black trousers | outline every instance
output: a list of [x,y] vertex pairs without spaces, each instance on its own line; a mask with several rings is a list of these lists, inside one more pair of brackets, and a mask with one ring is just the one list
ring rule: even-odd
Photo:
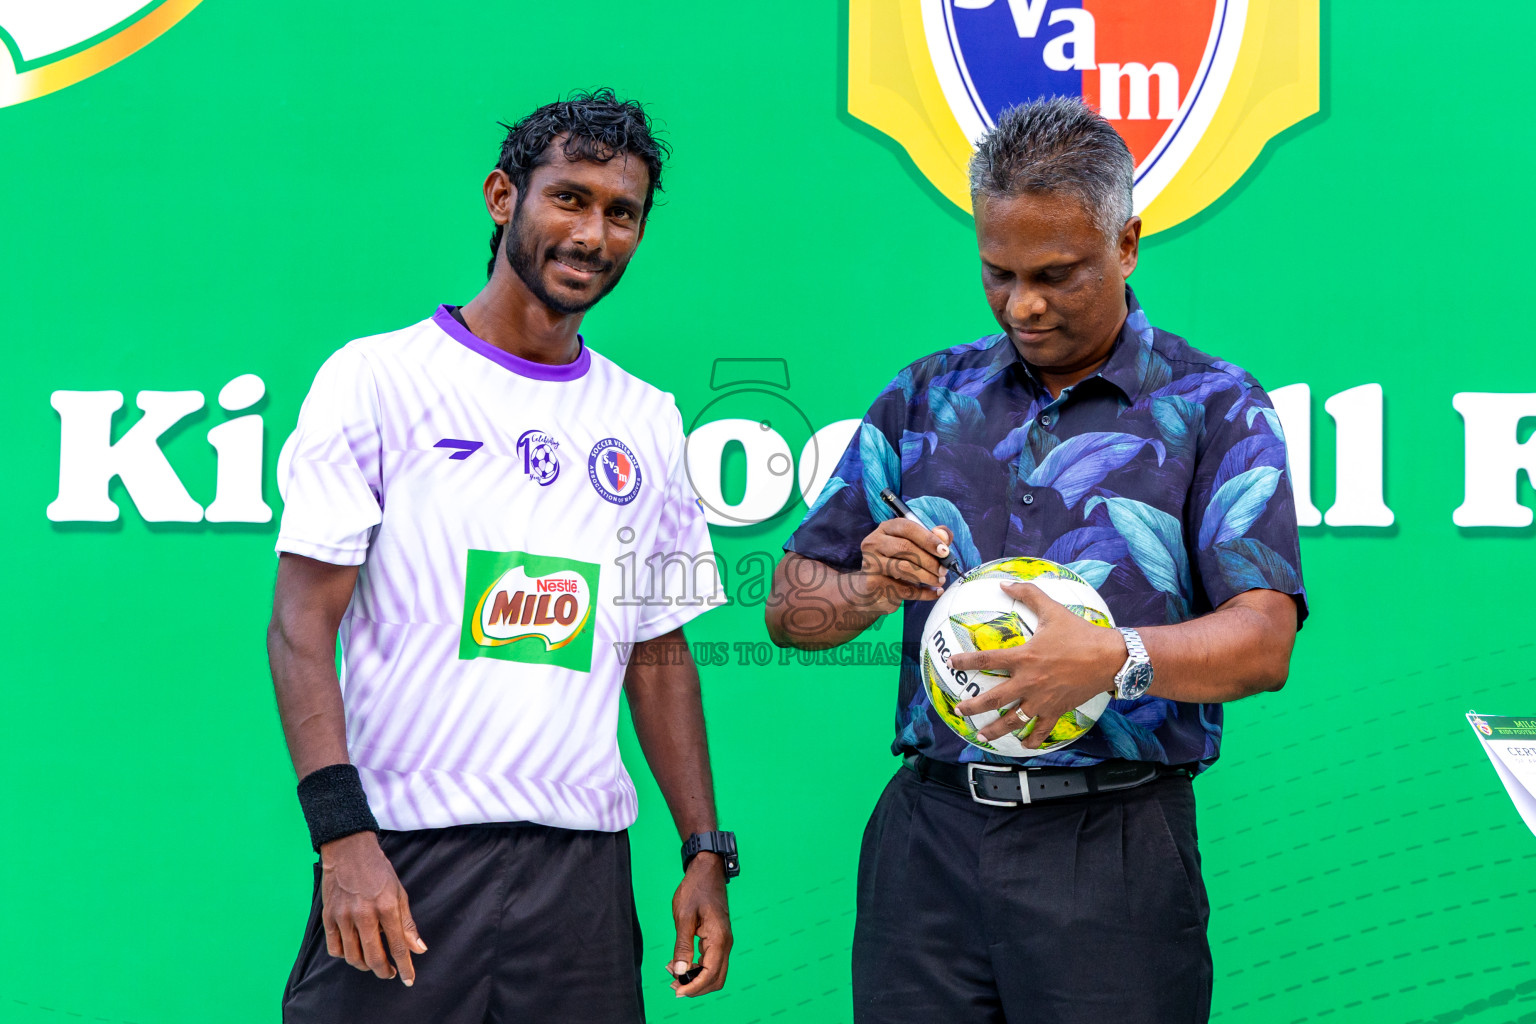
[[418,976],[410,989],[397,980],[385,981],[328,955],[321,917],[318,863],[315,868],[316,889],[300,952],[283,997],[284,1024],[561,1024],[565,1022],[639,1024],[644,1020],[639,971],[642,942],[633,900],[627,833],[573,831],[529,824],[469,826],[409,832],[381,832],[380,842],[401,881],[427,952],[413,958]]
[[903,768],[887,786],[865,831],[860,863],[853,961],[854,1021],[859,1024],[1201,1024],[1209,1019],[1212,967],[1206,929],[1209,910],[1199,864],[1192,784],[1182,776],[1165,777],[1132,790],[1009,808],[992,808]]

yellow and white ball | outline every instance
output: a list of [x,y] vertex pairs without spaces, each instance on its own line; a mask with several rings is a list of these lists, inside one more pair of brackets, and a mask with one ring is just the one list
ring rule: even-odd
[[[1110,696],[1104,692],[1063,715],[1039,750],[1028,749],[1022,742],[1036,725],[1035,718],[1014,731],[991,741],[980,739],[977,732],[998,719],[998,711],[967,716],[958,713],[955,706],[1003,682],[1007,673],[987,671],[953,671],[948,664],[954,653],[1005,649],[1027,644],[1039,624],[1033,611],[1001,590],[1004,583],[1029,582],[1085,620],[1106,628],[1114,627],[1114,619],[1105,602],[1087,581],[1065,566],[1044,559],[1019,557],[994,560],[971,570],[937,599],[924,627],[921,666],[925,688],[939,717],[963,740],[990,752],[1019,759],[1062,748],[1085,734],[1103,713]],[[1011,715],[1017,702],[1011,702],[1001,713]]]

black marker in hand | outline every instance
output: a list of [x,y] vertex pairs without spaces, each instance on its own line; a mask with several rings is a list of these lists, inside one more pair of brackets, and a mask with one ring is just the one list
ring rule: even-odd
[[[880,493],[881,500],[892,510],[896,517],[903,518],[927,529],[932,529],[917,516],[891,488],[885,488]],[[962,576],[963,571],[951,544],[949,553],[940,559],[941,564],[948,570]]]

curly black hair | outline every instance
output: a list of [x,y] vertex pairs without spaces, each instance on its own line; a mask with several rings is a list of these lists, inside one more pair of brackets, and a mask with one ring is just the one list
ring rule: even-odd
[[[649,186],[642,216],[649,215],[656,192],[661,189],[662,160],[670,156],[670,147],[655,136],[644,108],[634,101],[620,101],[609,87],[590,92],[576,91],[567,99],[543,105],[512,124],[500,123],[507,131],[497,164],[518,190],[518,205],[522,202],[531,173],[546,160],[549,148],[559,136],[563,136],[562,151],[567,160],[585,160],[604,163],[624,152],[643,160],[649,172]],[[490,239],[491,257],[488,267],[488,277],[493,271],[505,228],[497,224]]]

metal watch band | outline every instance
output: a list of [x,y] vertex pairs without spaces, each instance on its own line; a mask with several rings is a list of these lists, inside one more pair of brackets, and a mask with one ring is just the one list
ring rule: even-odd
[[1117,627],[1124,640],[1127,650],[1127,659],[1114,679],[1114,697],[1123,700],[1135,699],[1144,695],[1151,686],[1151,670],[1150,659],[1137,630],[1129,627]]
[[682,845],[682,863],[685,872],[694,856],[701,852],[711,852],[721,856],[724,864],[727,882],[741,873],[735,836],[733,832],[725,831],[713,831],[711,832],[691,834]]
[[1124,636],[1130,662],[1144,662],[1149,660],[1146,650],[1137,630],[1129,627],[1118,627],[1118,631]]

